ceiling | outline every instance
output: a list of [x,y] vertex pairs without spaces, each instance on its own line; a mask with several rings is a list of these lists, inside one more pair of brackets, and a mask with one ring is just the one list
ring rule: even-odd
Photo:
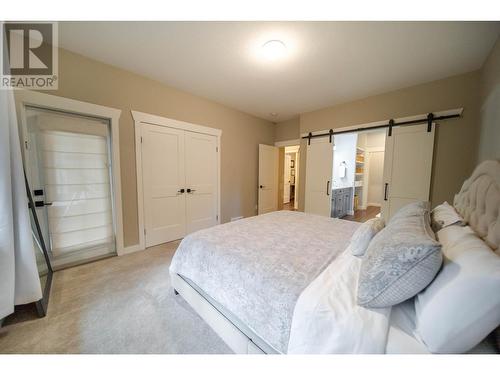
[[[213,100],[231,107],[274,122],[284,121],[305,112],[328,106],[480,69],[500,33],[500,22],[60,22],[59,27],[59,46],[83,55],[148,77],[184,91]],[[276,61],[264,60],[259,54],[265,41],[279,39],[286,44],[286,57]]]

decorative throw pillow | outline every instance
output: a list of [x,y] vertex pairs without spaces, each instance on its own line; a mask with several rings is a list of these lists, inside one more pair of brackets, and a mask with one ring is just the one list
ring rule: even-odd
[[360,225],[353,235],[350,242],[351,250],[352,255],[360,257],[364,255],[372,239],[378,232],[384,228],[385,224],[384,220],[380,218],[374,218],[369,220],[368,220]]
[[464,219],[458,214],[454,207],[450,205],[445,201],[445,202],[437,206],[432,210],[431,215],[431,223],[432,229],[436,232],[445,227],[452,225],[457,225],[464,226],[466,223]]
[[397,220],[403,217],[414,216],[418,216],[424,214],[429,211],[429,202],[422,201],[418,201],[406,205],[399,209],[392,217],[389,221]]
[[433,282],[415,298],[416,324],[417,333],[430,351],[434,353],[464,353],[473,348],[500,324],[500,256],[494,253],[490,247],[474,233],[470,227],[453,225],[440,230],[437,235],[442,246],[444,261],[443,267]]
[[372,240],[362,261],[358,282],[357,303],[362,306],[373,308],[389,307],[402,302],[414,296],[422,290],[433,280],[440,268],[442,261],[441,246],[434,238],[434,234],[430,227],[428,212],[424,211],[418,215],[393,217],[387,226],[378,233]]

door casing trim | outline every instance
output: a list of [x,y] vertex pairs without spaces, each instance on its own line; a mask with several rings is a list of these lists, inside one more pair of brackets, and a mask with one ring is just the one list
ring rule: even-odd
[[[111,140],[112,181],[113,201],[114,208],[113,214],[116,242],[116,251],[118,255],[122,255],[124,248],[122,199],[121,178],[119,138],[119,119],[121,114],[121,110],[113,108],[54,95],[27,90],[15,90],[14,94],[15,98],[16,110],[21,132],[20,136],[22,142],[27,141],[27,132],[26,109],[27,106],[70,113],[107,120],[110,124]],[[26,165],[25,147],[21,146],[23,161],[24,165]]]

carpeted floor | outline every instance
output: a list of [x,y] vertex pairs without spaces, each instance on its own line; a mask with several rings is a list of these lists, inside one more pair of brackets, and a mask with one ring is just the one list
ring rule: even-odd
[[175,296],[171,288],[168,267],[179,242],[175,242],[148,249],[144,251],[119,257],[115,257],[60,271],[55,272],[47,317],[41,319],[33,318],[22,321],[6,321],[7,325],[0,329],[0,353],[157,353],[188,354],[231,353],[230,349],[190,307],[180,296]]

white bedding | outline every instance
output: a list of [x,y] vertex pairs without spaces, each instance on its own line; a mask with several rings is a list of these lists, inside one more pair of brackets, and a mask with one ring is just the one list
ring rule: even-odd
[[386,354],[429,354],[429,351],[423,342],[418,337],[416,334],[416,315],[414,305],[414,298],[392,307],[386,347]]
[[185,276],[197,285],[208,295],[241,320],[250,330],[279,352],[292,354],[323,353],[428,353],[428,349],[415,333],[415,320],[414,301],[411,300],[391,308],[369,309],[356,304],[357,285],[361,259],[351,254],[349,239],[359,224],[337,219],[329,219],[301,213],[278,212],[219,226],[185,237],[171,264],[171,272]]
[[[358,306],[356,302],[357,282],[361,259],[351,255],[350,246],[334,260],[300,295],[294,310],[288,347],[288,354],[372,353],[401,354],[430,354],[429,350],[417,333],[416,322],[415,302],[413,298],[391,308],[377,309],[368,309]],[[491,338],[487,338],[467,353],[493,354],[498,352]]]
[[[418,335],[416,328],[416,316],[414,299],[411,299],[393,307],[391,313],[386,348],[386,354],[430,354],[430,351]],[[476,346],[467,352],[467,354],[498,354],[493,337],[487,337]]]
[[190,280],[212,299],[222,306],[254,332],[276,351],[286,353],[294,310],[297,300],[303,291],[346,249],[352,235],[359,226],[359,223],[290,211],[278,211],[229,223],[199,231],[184,238],[171,262],[170,271]]
[[348,248],[336,259],[303,291],[298,300],[294,311],[288,348],[288,354],[301,354],[316,353],[320,354],[337,353],[385,353],[391,308],[373,309],[364,308],[356,304],[357,282],[361,259],[353,256]]

